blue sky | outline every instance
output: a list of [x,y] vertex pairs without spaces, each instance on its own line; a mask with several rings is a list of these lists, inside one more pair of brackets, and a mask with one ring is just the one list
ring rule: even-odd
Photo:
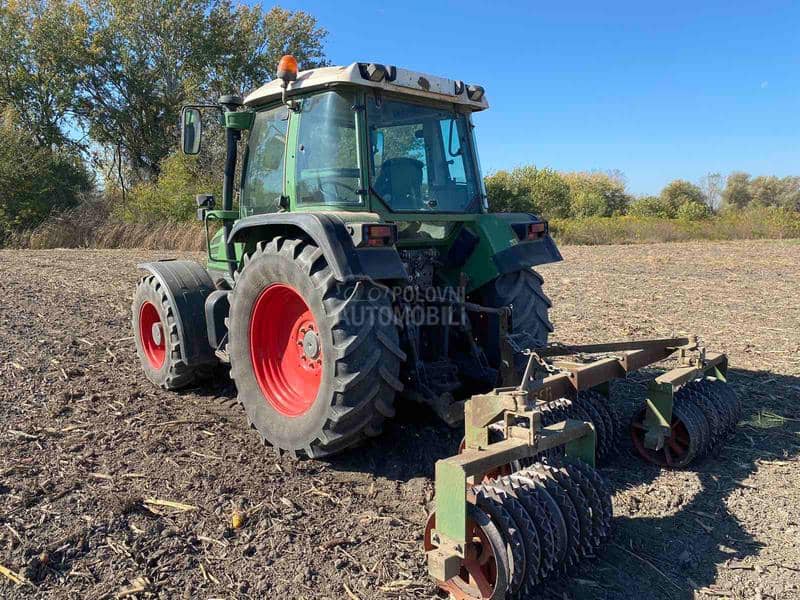
[[683,178],[696,181],[706,173],[742,170],[755,174],[800,175],[800,2],[546,2],[400,1],[392,3],[309,0],[303,2],[282,0],[281,7],[310,11],[329,32],[325,50],[335,65],[361,60],[377,61],[480,84],[485,86],[491,108],[475,117],[484,172],[531,163],[563,170],[619,169],[625,173],[632,193],[657,193],[670,179]]

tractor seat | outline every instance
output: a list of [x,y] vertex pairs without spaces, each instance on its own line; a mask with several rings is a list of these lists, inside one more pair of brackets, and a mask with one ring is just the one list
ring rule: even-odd
[[390,204],[392,209],[407,210],[416,210],[420,208],[422,196],[422,180],[424,164],[418,160],[406,157],[398,157],[385,160],[382,164],[378,175],[375,181],[375,190]]

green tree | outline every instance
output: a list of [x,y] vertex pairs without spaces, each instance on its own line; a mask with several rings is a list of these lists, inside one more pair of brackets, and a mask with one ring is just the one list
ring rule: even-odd
[[75,60],[83,51],[82,42],[87,26],[84,14],[79,6],[66,0],[12,0],[0,4],[0,107],[13,107],[19,126],[25,129],[38,146],[61,146],[74,144],[66,132],[72,123],[71,107],[77,83]]
[[140,183],[133,187],[125,204],[119,209],[126,220],[139,221],[170,221],[177,222],[189,220],[195,217],[196,206],[194,200],[194,195],[201,192],[214,194],[217,199],[221,197],[221,180],[203,168],[197,156],[187,156],[178,150],[161,161],[161,172],[159,177],[152,181]]
[[677,210],[675,215],[678,220],[687,221],[696,221],[705,219],[711,216],[711,210],[706,204],[693,201],[687,201],[680,205]]
[[583,190],[571,193],[571,216],[576,218],[609,216],[610,212],[607,200],[602,194],[595,191]]
[[486,177],[485,181],[491,210],[501,212],[530,212],[540,214],[550,218],[559,218],[568,217],[570,212],[570,188],[559,172],[546,168],[540,168],[530,165],[516,168],[510,171],[499,171]]
[[79,156],[68,147],[60,149],[38,145],[35,132],[30,131],[11,107],[7,107],[0,116],[0,242],[13,231],[32,228],[39,224],[54,210],[66,209],[76,205],[82,194],[88,192],[92,185],[91,178]]
[[779,206],[794,211],[800,211],[800,176],[790,176],[782,178],[782,189],[779,196],[778,201]]
[[190,102],[213,102],[223,93],[243,93],[270,80],[281,54],[292,52],[304,69],[326,64],[321,47],[326,33],[311,15],[301,11],[291,12],[277,7],[265,12],[259,7],[235,6],[228,0],[87,0],[84,4],[88,25],[84,54],[76,65],[79,77],[75,107],[93,139],[99,144],[116,149],[117,159],[124,162],[133,181],[147,180],[159,176],[161,161],[176,147],[178,115],[181,105]]
[[770,207],[779,205],[784,187],[782,180],[775,176],[759,176],[754,178],[750,181],[749,188],[752,199],[751,202],[762,206],[766,206]]
[[753,198],[750,188],[750,175],[743,172],[732,172],[727,178],[725,187],[722,193],[722,202],[724,207],[742,209],[749,205]]
[[644,196],[633,201],[628,208],[628,214],[639,217],[670,218],[670,206],[665,203],[659,196]]
[[596,172],[578,172],[561,174],[569,186],[572,200],[571,212],[575,217],[586,216],[607,216],[624,213],[631,199],[630,195],[626,192],[624,176],[618,172],[611,174]]
[[701,188],[689,181],[678,179],[671,182],[666,185],[661,192],[660,196],[661,200],[667,208],[668,212],[670,218],[674,218],[677,214],[678,209],[685,203],[691,202],[706,205],[706,197]]

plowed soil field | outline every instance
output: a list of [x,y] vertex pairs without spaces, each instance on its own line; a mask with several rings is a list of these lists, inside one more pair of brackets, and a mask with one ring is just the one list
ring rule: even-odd
[[[21,585],[0,574],[0,598],[303,598],[350,599],[435,597],[437,589],[428,581],[421,541],[426,509],[432,498],[433,461],[454,453],[460,436],[417,405],[401,406],[381,438],[327,462],[277,458],[248,427],[223,370],[213,382],[175,394],[153,388],[140,373],[130,327],[130,302],[137,276],[136,262],[178,255],[161,251],[0,251],[0,565],[25,578]],[[664,471],[638,460],[625,440],[617,456],[600,468],[614,488],[614,531],[608,547],[569,578],[550,587],[543,597],[566,599],[800,598],[800,244],[790,241],[563,247],[564,263],[542,267],[558,341],[583,342],[700,333],[708,348],[729,353],[732,383],[744,404],[744,421],[717,453],[682,471]],[[637,376],[615,387],[615,400],[630,413],[643,394],[645,378]],[[230,521],[237,510],[245,518],[242,527],[233,529]]]

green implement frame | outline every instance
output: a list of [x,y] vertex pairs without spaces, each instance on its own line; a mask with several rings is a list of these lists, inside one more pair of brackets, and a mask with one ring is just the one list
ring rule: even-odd
[[[679,364],[650,382],[646,398],[646,447],[660,450],[669,434],[675,392],[688,382],[708,375],[726,381],[727,359],[725,354],[706,352],[695,336],[652,340],[582,345],[551,344],[544,348],[524,351],[530,355],[522,382],[495,389],[490,393],[472,396],[465,404],[465,450],[460,454],[437,462],[435,467],[436,525],[430,539],[436,547],[427,552],[429,573],[435,580],[445,581],[458,575],[464,556],[469,486],[479,483],[486,474],[501,466],[533,456],[552,448],[563,446],[567,459],[581,460],[594,467],[596,435],[591,423],[569,419],[549,426],[542,426],[539,405],[560,398],[575,399],[580,391],[595,389],[608,396],[610,382],[640,368],[675,356]],[[489,426],[501,422],[503,431],[503,440],[490,443]],[[513,365],[513,344],[508,338],[503,350],[503,361]],[[512,369],[504,369],[507,378]]]

